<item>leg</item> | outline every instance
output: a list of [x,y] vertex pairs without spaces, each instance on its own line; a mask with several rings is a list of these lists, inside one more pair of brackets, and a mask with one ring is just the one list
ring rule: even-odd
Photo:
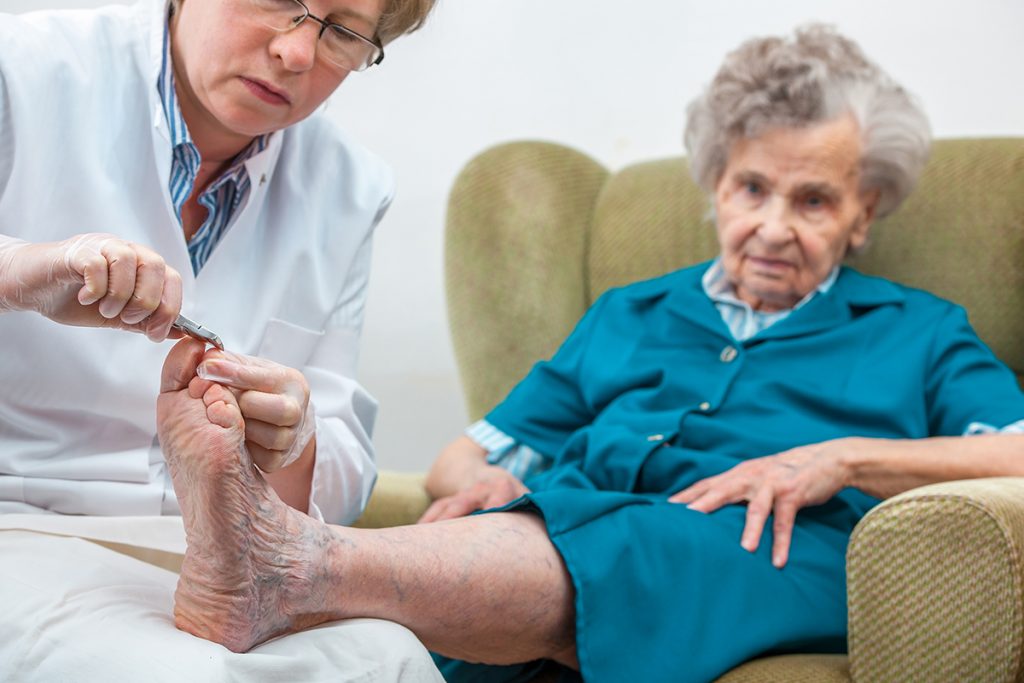
[[253,466],[245,449],[242,418],[230,392],[193,376],[202,349],[186,340],[175,347],[165,364],[158,407],[160,438],[181,506],[189,544],[175,598],[175,617],[178,627],[241,652],[271,637],[334,619],[365,616],[389,619],[409,627],[430,649],[455,658],[499,664],[549,658],[576,667],[572,584],[561,560],[537,517],[518,513],[486,515],[438,524],[380,530],[360,530],[323,525],[283,504]]
[[527,513],[508,513],[466,518],[443,523],[381,530],[335,529],[341,541],[349,545],[341,585],[347,584],[348,597],[355,614],[391,619],[410,628],[431,649],[444,655],[470,661],[505,664],[548,658],[576,667],[573,588],[560,557],[550,542],[540,519]]

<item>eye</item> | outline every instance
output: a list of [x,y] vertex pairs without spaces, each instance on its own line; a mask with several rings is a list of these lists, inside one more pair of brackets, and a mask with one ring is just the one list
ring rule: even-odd
[[755,181],[748,181],[743,184],[743,189],[748,195],[755,196],[759,196],[763,193],[763,189],[759,183]]
[[828,204],[828,200],[825,196],[818,194],[813,194],[813,193],[806,196],[803,202],[805,207],[811,210],[819,210],[825,208]]
[[331,25],[333,39],[342,43],[361,43],[362,41],[354,35],[336,26]]

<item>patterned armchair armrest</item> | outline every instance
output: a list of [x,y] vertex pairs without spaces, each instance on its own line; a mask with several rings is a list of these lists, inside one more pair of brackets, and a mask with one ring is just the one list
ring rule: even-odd
[[361,528],[378,528],[414,524],[428,507],[430,499],[425,489],[425,473],[407,473],[383,470],[379,472],[376,484],[365,511],[353,526]]
[[922,487],[894,497],[875,508],[859,523],[851,539],[847,555],[850,668],[854,681],[1020,681],[1024,672],[1024,597],[1021,592],[1024,579],[1024,478],[994,478],[953,482]]

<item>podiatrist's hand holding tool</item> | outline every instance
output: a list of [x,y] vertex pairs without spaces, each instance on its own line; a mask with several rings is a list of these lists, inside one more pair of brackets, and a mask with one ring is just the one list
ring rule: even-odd
[[154,342],[181,335],[171,330],[180,312],[182,297],[181,276],[155,252],[148,248],[108,234],[90,233],[75,236],[59,242],[30,243],[0,235],[0,310],[32,310],[60,323],[77,326],[110,327],[141,332]]
[[264,472],[273,472],[293,464],[301,455],[315,434],[316,422],[308,384],[301,372],[266,359],[229,352],[210,350],[196,369],[199,377],[230,387],[235,393],[245,424],[246,445],[255,464]]
[[0,235],[0,311],[35,311],[55,321],[73,326],[110,327],[141,332],[154,341],[187,335],[216,347],[198,368],[200,377],[231,387],[239,395],[239,404],[246,423],[246,440],[255,464],[267,473],[290,465],[301,455],[315,433],[315,417],[305,377],[296,370],[263,359],[225,352],[219,336],[181,314],[182,286],[180,275],[153,250],[108,234],[90,233],[51,243],[31,243]]

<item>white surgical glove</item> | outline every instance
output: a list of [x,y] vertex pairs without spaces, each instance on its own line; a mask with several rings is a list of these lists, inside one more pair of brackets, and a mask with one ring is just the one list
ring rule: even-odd
[[90,233],[51,243],[31,243],[0,235],[0,312],[19,310],[35,311],[57,322],[75,326],[110,327],[141,332],[154,341],[166,339],[181,307],[182,287],[180,275],[152,250],[108,234]]
[[246,444],[255,464],[264,472],[273,472],[288,466],[298,459],[315,435],[316,421],[308,383],[301,372],[266,359],[229,352],[209,350],[197,369],[197,376],[230,387],[235,391],[245,424]]

